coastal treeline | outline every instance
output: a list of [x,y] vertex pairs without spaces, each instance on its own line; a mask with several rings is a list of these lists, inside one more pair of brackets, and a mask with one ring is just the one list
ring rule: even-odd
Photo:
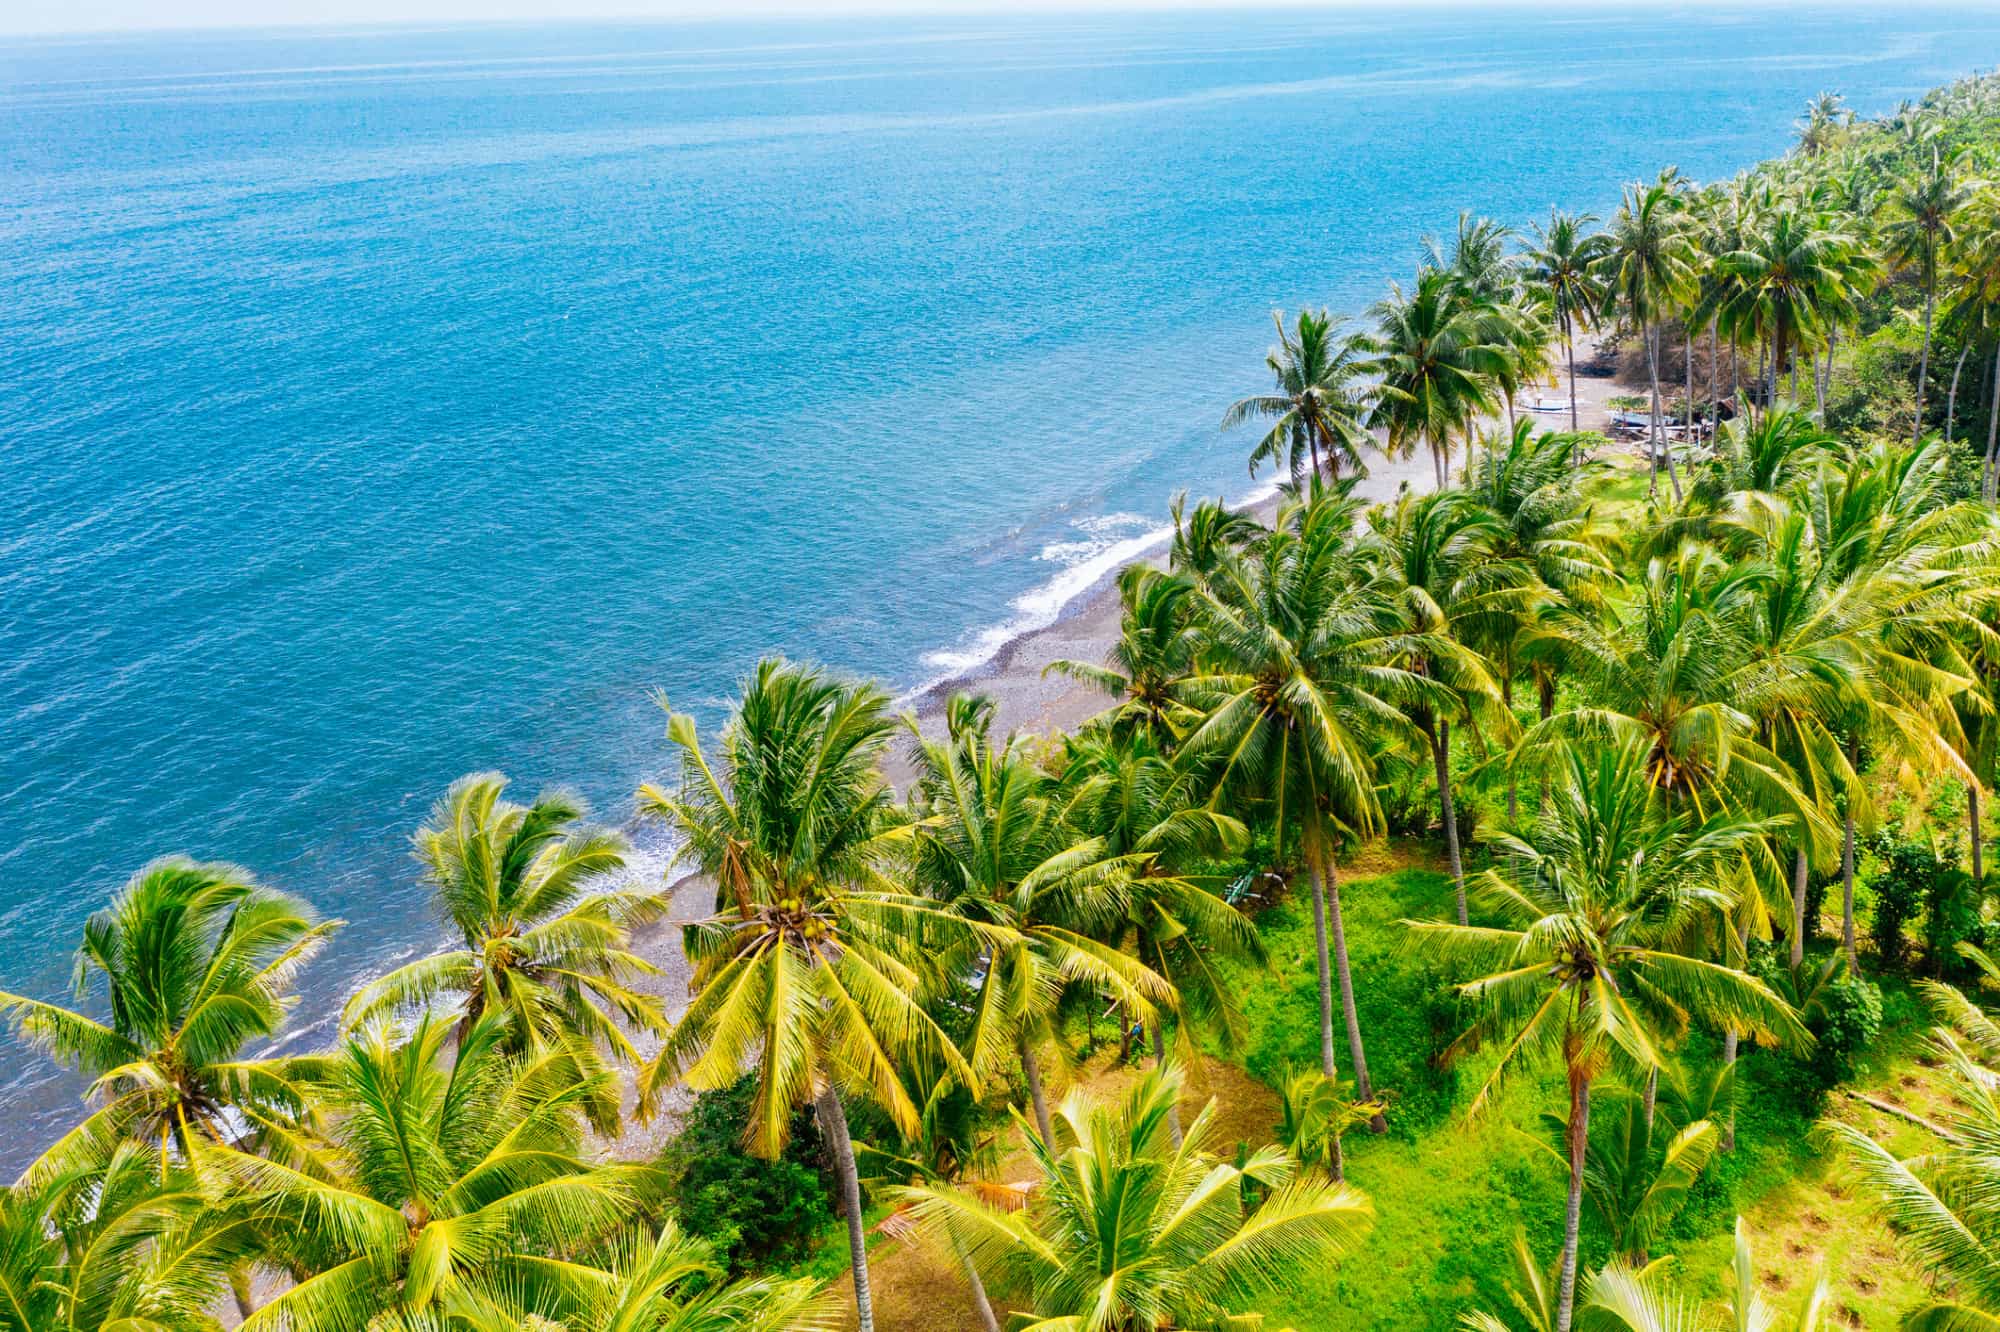
[[[560,791],[525,798],[491,773],[443,792],[412,848],[452,944],[360,987],[326,1049],[278,1054],[300,970],[338,935],[307,903],[237,866],[166,858],[145,865],[88,924],[76,957],[77,1006],[0,993],[15,1034],[88,1081],[81,1119],[0,1195],[0,1329],[867,1329],[921,1269],[915,1326],[1143,1330],[1359,1323],[1535,1332],[1678,1327],[1825,1329],[1862,1323],[1833,1264],[1775,1260],[1740,1214],[1827,1153],[1918,1279],[1894,1312],[1911,1328],[1999,1327],[2000,1021],[1989,1008],[2000,936],[1982,862],[2000,704],[2000,185],[2000,79],[1972,78],[1871,122],[1817,99],[1787,157],[1708,186],[1666,169],[1602,217],[1560,212],[1522,233],[1470,212],[1359,320],[1280,315],[1269,389],[1229,407],[1224,424],[1263,423],[1248,462],[1286,477],[1270,512],[1177,503],[1170,551],[1121,575],[1122,631],[1105,660],[1055,663],[1104,705],[1071,733],[1008,735],[977,693],[920,724],[875,684],[774,657],[754,669],[717,732],[669,708],[663,778],[636,793],[713,909],[683,931],[689,992],[664,995],[642,935],[667,917],[667,884],[633,882],[625,840]],[[1575,382],[1593,359],[1625,365],[1633,449],[1584,428]],[[1507,1182],[1451,1246],[1397,1228],[1483,1170]],[[1370,506],[1355,486],[1378,455],[1429,455],[1432,483]],[[1864,1078],[1893,1064],[1925,1095],[1879,1095]],[[671,1122],[664,1148],[634,1148],[630,1125]]]

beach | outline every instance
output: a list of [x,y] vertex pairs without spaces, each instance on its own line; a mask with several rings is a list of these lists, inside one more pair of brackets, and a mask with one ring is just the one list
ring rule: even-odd
[[[1014,637],[977,668],[926,687],[907,700],[919,727],[928,733],[941,721],[948,698],[963,691],[985,694],[994,701],[996,732],[1038,736],[1073,729],[1110,705],[1111,700],[1097,689],[1046,669],[1051,663],[1067,659],[1101,665],[1118,640],[1122,620],[1117,576],[1128,564],[1163,560],[1168,542],[1163,536],[1156,549],[1112,569],[1062,607],[1053,623]],[[660,971],[654,989],[665,998],[669,1018],[677,1020],[687,1005],[690,968],[681,947],[681,927],[707,916],[714,906],[710,887],[696,875],[680,875],[671,882],[671,915],[636,938],[633,949]],[[1407,458],[1390,458],[1377,449],[1367,456],[1367,474],[1356,485],[1356,494],[1373,503],[1390,503],[1406,488],[1421,494],[1434,487],[1432,461],[1424,451]],[[1609,421],[1608,396],[1633,387],[1616,383],[1600,357],[1599,339],[1591,336],[1578,338],[1576,387],[1579,428],[1601,431]],[[663,1105],[661,1114],[648,1124],[627,1123],[612,1151],[623,1156],[650,1155],[673,1134],[676,1108],[684,1103],[686,1092],[678,1087]],[[884,769],[899,789],[911,774],[905,746],[896,745]],[[1543,388],[1523,394],[1522,402],[1567,400],[1567,380],[1557,389]],[[1568,429],[1567,411],[1535,414],[1540,429]],[[1280,501],[1274,494],[1247,506],[1262,520],[1268,520]],[[1625,446],[1611,444],[1600,453],[1615,457]]]

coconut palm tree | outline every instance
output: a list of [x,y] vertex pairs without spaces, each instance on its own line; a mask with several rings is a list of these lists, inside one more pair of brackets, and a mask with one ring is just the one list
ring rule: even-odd
[[239,1211],[215,1207],[186,1166],[170,1163],[163,1175],[158,1158],[139,1143],[116,1144],[103,1165],[59,1172],[0,1191],[0,1332],[167,1332],[216,1326],[210,1310],[254,1245],[254,1235]]
[[1266,461],[1281,466],[1298,484],[1309,460],[1311,477],[1320,478],[1323,456],[1332,477],[1363,472],[1362,449],[1367,442],[1367,392],[1353,338],[1336,336],[1332,317],[1325,311],[1300,310],[1295,331],[1287,331],[1282,310],[1272,313],[1279,340],[1265,358],[1276,382],[1275,392],[1241,399],[1226,410],[1221,427],[1229,431],[1252,419],[1269,419],[1273,425],[1250,454],[1249,465],[1252,477]]
[[[956,941],[959,924],[907,893],[888,877],[908,840],[878,766],[896,726],[880,688],[837,681],[816,669],[767,659],[750,675],[712,761],[689,715],[671,712],[667,736],[681,755],[681,778],[676,789],[647,784],[639,793],[641,815],[666,820],[685,840],[677,855],[716,882],[718,914],[687,929],[693,999],[639,1079],[642,1109],[673,1081],[704,1091],[733,1085],[748,1067],[757,1073],[746,1142],[755,1154],[773,1158],[784,1148],[794,1111],[810,1102],[831,1145],[847,1223],[855,1291],[863,1332],[873,1327],[863,1214],[843,1096],[867,1094],[907,1133],[916,1130],[921,1112],[902,1084],[900,1059],[937,1058],[971,1088],[979,1081],[923,1005],[926,977],[909,955],[917,925]],[[1007,931],[987,928],[981,937],[1009,943]]]
[[671,1217],[656,1231],[636,1229],[619,1237],[595,1264],[574,1267],[580,1311],[568,1326],[598,1332],[837,1332],[845,1320],[823,1284],[810,1278],[782,1280],[767,1277],[724,1283],[724,1272],[709,1241],[686,1234]]
[[[1903,1326],[1914,1328],[1989,1328],[2000,1325],[2000,1237],[1992,1209],[1982,1204],[2000,1184],[2000,1095],[1996,1095],[1996,1064],[2000,1064],[2000,1025],[1953,987],[1932,983],[1925,996],[1939,1025],[1929,1034],[1927,1054],[1940,1067],[1943,1094],[1935,1120],[1916,1120],[1930,1130],[1928,1150],[1905,1160],[1853,1124],[1824,1120],[1819,1128],[1833,1140],[1891,1228],[1907,1258],[1930,1275],[1929,1298],[1905,1315]],[[1974,950],[1973,957],[1992,976],[1992,963]]]
[[1915,272],[1924,290],[1923,340],[1916,387],[1916,406],[1912,442],[1921,439],[1941,259],[1958,238],[1958,226],[1977,191],[1976,183],[1961,178],[1933,145],[1928,170],[1903,183],[1894,196],[1889,223],[1883,233],[1884,251],[1896,267]]
[[[1006,1212],[958,1190],[917,1187],[905,1194],[921,1224],[951,1237],[985,1270],[1002,1272],[1029,1301],[1031,1325],[1147,1332],[1168,1328],[1217,1327],[1252,1311],[1257,1295],[1351,1247],[1372,1224],[1372,1207],[1352,1186],[1300,1173],[1283,1149],[1262,1147],[1233,1164],[1220,1155],[1212,1101],[1195,1116],[1179,1146],[1169,1143],[1165,1121],[1182,1088],[1173,1068],[1152,1072],[1118,1100],[1094,1103],[1078,1090],[1060,1106],[1061,1141],[1029,1135],[1028,1146],[1041,1176],[1030,1207]],[[1271,1191],[1246,1212],[1245,1182]]]
[[[1693,1332],[1716,1325],[1737,1332],[1832,1332],[1837,1326],[1825,1273],[1821,1271],[1796,1310],[1789,1313],[1773,1308],[1763,1295],[1754,1266],[1749,1228],[1740,1216],[1735,1223],[1735,1247],[1719,1324],[1707,1321],[1699,1298],[1668,1286],[1660,1264],[1638,1270],[1616,1261],[1589,1278],[1577,1312],[1577,1324],[1597,1332]],[[1556,1314],[1554,1273],[1545,1274],[1536,1262],[1524,1235],[1516,1235],[1513,1251],[1515,1274],[1507,1289],[1523,1332],[1554,1332]],[[1515,1323],[1481,1312],[1462,1315],[1459,1326],[1466,1332],[1514,1332]]]
[[1587,229],[1598,220],[1593,214],[1574,214],[1553,208],[1547,225],[1536,225],[1533,246],[1527,251],[1524,283],[1541,303],[1562,342],[1567,369],[1572,432],[1579,429],[1576,389],[1575,340],[1577,330],[1590,331],[1604,302],[1602,262],[1608,242],[1603,233]]
[[[1699,253],[1688,228],[1674,185],[1664,180],[1651,186],[1636,184],[1627,187],[1623,203],[1608,229],[1601,261],[1606,313],[1621,309],[1645,342],[1651,383],[1650,473],[1655,491],[1662,444],[1660,426],[1659,324],[1693,296],[1697,288]],[[1668,471],[1677,504],[1682,496],[1673,458],[1667,454]]]
[[1799,153],[1806,158],[1815,158],[1829,151],[1839,139],[1841,127],[1852,123],[1853,115],[1847,108],[1840,93],[1822,91],[1808,102],[1805,113],[1795,126],[1799,132]]
[[1379,1104],[1355,1100],[1345,1095],[1342,1084],[1315,1071],[1287,1072],[1277,1086],[1281,1118],[1276,1129],[1277,1141],[1303,1166],[1323,1171],[1331,1180],[1344,1181],[1344,1135],[1383,1111]]
[[416,858],[443,915],[463,945],[386,973],[358,990],[343,1010],[343,1025],[350,1030],[383,1015],[425,1008],[447,997],[455,1002],[463,1032],[488,1012],[505,1014],[511,1039],[525,1049],[576,1039],[605,1046],[625,1063],[639,1062],[626,1028],[658,1035],[667,1025],[659,997],[632,988],[634,978],[657,975],[657,969],[629,949],[631,927],[660,919],[666,905],[659,893],[616,888],[610,878],[624,866],[625,841],[616,832],[584,823],[585,807],[565,793],[544,793],[525,806],[505,800],[506,779],[495,772],[464,776],[448,789],[414,839]]
[[[886,1145],[859,1144],[875,1175],[872,1181],[878,1192],[885,1193],[891,1188],[962,1189],[1004,1208],[1020,1205],[1021,1193],[995,1180],[1001,1157],[995,1132],[987,1126],[976,1098],[953,1079],[933,1069],[911,1069],[912,1082],[925,1092],[918,1134]],[[964,1248],[954,1245],[954,1253],[965,1276],[974,1309],[985,1332],[999,1332],[999,1321],[978,1268]],[[906,1205],[880,1227],[885,1233],[904,1235],[914,1228]]]
[[100,1107],[47,1151],[29,1173],[42,1180],[86,1164],[101,1164],[118,1141],[128,1139],[153,1144],[163,1178],[173,1161],[188,1162],[198,1142],[223,1140],[243,1131],[287,1132],[309,1107],[311,1096],[301,1081],[314,1064],[310,1058],[243,1058],[244,1046],[276,1036],[295,1001],[293,979],[341,922],[318,921],[305,902],[258,884],[245,870],[224,864],[163,858],[131,878],[109,907],[90,917],[75,961],[78,997],[90,994],[92,977],[103,977],[110,1013],[104,1021],[46,1002],[0,992],[0,1011],[23,1039],[93,1080],[86,1095]]
[[1382,826],[1374,762],[1376,740],[1384,734],[1414,745],[1428,743],[1399,709],[1421,698],[1448,707],[1444,687],[1401,664],[1426,647],[1423,635],[1410,633],[1393,601],[1363,573],[1354,546],[1358,503],[1343,494],[1323,493],[1280,510],[1275,525],[1246,548],[1219,551],[1213,569],[1199,580],[1199,614],[1208,640],[1197,672],[1188,682],[1188,699],[1206,713],[1181,744],[1180,756],[1215,792],[1214,800],[1263,801],[1280,847],[1296,835],[1312,884],[1320,998],[1322,1073],[1336,1076],[1331,988],[1338,981],[1359,1100],[1374,1100],[1353,993],[1334,855],[1343,836],[1371,834]]
[[1792,399],[1797,400],[1798,353],[1851,314],[1857,288],[1867,281],[1872,267],[1854,237],[1816,214],[1790,204],[1777,210],[1751,229],[1742,248],[1719,258],[1716,265],[1731,278],[1739,294],[1740,322],[1759,331],[1770,345],[1772,383],[1789,368],[1793,379]]
[[516,1055],[504,1016],[488,1013],[459,1038],[452,1023],[427,1013],[407,1034],[383,1021],[352,1035],[333,1058],[317,1090],[328,1108],[326,1133],[295,1166],[222,1146],[200,1148],[203,1169],[231,1195],[251,1201],[265,1235],[263,1259],[296,1282],[243,1321],[245,1332],[341,1327],[519,1326],[532,1316],[562,1322],[580,1316],[600,1282],[560,1258],[603,1240],[633,1220],[652,1178],[649,1167],[593,1164],[582,1152],[586,1105],[615,1091],[609,1073],[567,1048]]
[[[1174,988],[1182,1059],[1190,1065],[1199,1055],[1196,1032],[1212,1035],[1226,1053],[1236,1050],[1247,1036],[1235,981],[1219,967],[1224,960],[1259,968],[1267,963],[1261,939],[1252,921],[1216,894],[1218,879],[1200,874],[1201,866],[1238,856],[1250,842],[1244,823],[1205,805],[1190,773],[1144,738],[1085,735],[1066,740],[1062,784],[1061,822],[1095,840],[1109,863],[1118,866],[1114,918],[1098,928],[1099,935],[1119,943]],[[1153,1026],[1155,1061],[1165,1059],[1162,1027]]]
[[1467,304],[1451,274],[1439,269],[1424,269],[1409,293],[1392,283],[1389,295],[1370,309],[1373,331],[1356,337],[1356,347],[1364,354],[1363,371],[1379,378],[1370,426],[1386,431],[1388,452],[1409,457],[1420,445],[1431,450],[1439,490],[1447,486],[1454,435],[1466,433],[1479,415],[1493,408],[1492,378],[1504,369],[1509,348],[1497,339],[1487,311]]
[[1461,490],[1401,497],[1393,508],[1373,510],[1361,550],[1381,588],[1400,607],[1404,620],[1416,633],[1421,653],[1406,660],[1407,669],[1444,687],[1414,699],[1408,707],[1412,723],[1425,735],[1431,756],[1460,924],[1467,922],[1464,874],[1451,773],[1452,722],[1484,711],[1497,727],[1497,739],[1508,740],[1512,717],[1498,707],[1499,693],[1490,664],[1473,644],[1496,639],[1515,608],[1525,605],[1532,576],[1526,565],[1500,556],[1508,532],[1499,517]]
[[1052,661],[1043,672],[1064,675],[1093,686],[1119,701],[1107,713],[1110,728],[1121,733],[1138,732],[1169,744],[1197,718],[1193,709],[1178,695],[1182,680],[1190,672],[1200,637],[1189,615],[1189,581],[1139,563],[1122,570],[1118,579],[1122,610],[1120,635],[1103,664],[1064,660]]
[[[1583,1196],[1600,1219],[1617,1257],[1642,1267],[1650,1250],[1686,1206],[1689,1192],[1714,1155],[1721,1138],[1717,1125],[1703,1117],[1679,1125],[1649,1113],[1644,1094],[1625,1090],[1610,1107],[1593,1107],[1593,1131],[1585,1147]],[[1561,1116],[1543,1115],[1548,1140],[1539,1143],[1566,1170],[1567,1123]]]
[[1483,974],[1459,987],[1482,1015],[1446,1052],[1454,1060],[1495,1041],[1502,1047],[1492,1072],[1471,1105],[1475,1116],[1491,1103],[1503,1079],[1524,1065],[1557,1059],[1568,1083],[1567,1143],[1570,1177],[1555,1332],[1569,1332],[1575,1308],[1577,1239],[1584,1187],[1592,1085],[1615,1057],[1648,1072],[1662,1066],[1664,1048],[1695,1023],[1746,1031],[1764,1040],[1804,1047],[1811,1039],[1794,1012],[1761,982],[1736,970],[1675,951],[1675,936],[1701,914],[1724,902],[1723,877],[1749,843],[1769,832],[1769,823],[1722,814],[1697,821],[1666,810],[1650,779],[1651,755],[1643,741],[1589,752],[1573,748],[1562,756],[1550,805],[1526,839],[1497,835],[1508,856],[1482,877],[1482,889],[1507,924],[1493,927],[1406,921],[1420,943]]
[[997,742],[991,737],[991,702],[963,695],[953,700],[942,739],[915,738],[917,777],[912,795],[915,883],[937,911],[958,920],[1001,929],[1004,936],[961,929],[954,947],[935,945],[947,973],[972,977],[973,1017],[962,1047],[982,1077],[1016,1060],[1026,1080],[1038,1127],[1050,1130],[1040,1057],[1056,1039],[1053,1021],[1063,986],[1075,980],[1107,993],[1142,1021],[1179,1002],[1170,984],[1152,969],[1098,937],[1122,912],[1125,878],[1138,868],[1131,857],[1113,857],[1107,844],[1063,823],[1057,785],[1025,744],[1010,736]]

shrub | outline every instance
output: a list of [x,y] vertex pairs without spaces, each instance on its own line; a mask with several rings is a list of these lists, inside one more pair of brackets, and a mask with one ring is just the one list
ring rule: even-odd
[[733,1276],[755,1268],[798,1261],[809,1255],[816,1235],[832,1220],[831,1193],[823,1173],[824,1144],[813,1116],[804,1109],[795,1116],[789,1145],[781,1157],[769,1161],[750,1155],[743,1147],[753,1083],[747,1076],[729,1089],[696,1095],[680,1132],[666,1147],[660,1161],[668,1176],[675,1215],[687,1230],[711,1241]]

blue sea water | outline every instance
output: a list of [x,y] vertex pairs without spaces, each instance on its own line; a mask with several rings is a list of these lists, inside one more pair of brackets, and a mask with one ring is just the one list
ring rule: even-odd
[[[713,717],[757,656],[779,649],[908,686],[966,666],[1040,621],[1163,517],[1171,491],[1242,494],[1244,442],[1215,428],[1229,399],[1260,388],[1272,306],[1360,310],[1468,205],[1511,221],[1614,202],[1617,184],[1675,162],[1697,179],[1725,175],[1785,147],[1803,101],[1825,88],[1874,113],[2000,56],[2000,16],[1902,5],[1888,15],[1782,10],[1254,13],[606,26],[497,26],[0,39],[0,988],[60,996],[82,919],[146,859],[168,852],[234,859],[351,922],[307,980],[306,1018],[322,1016],[350,978],[437,942],[406,839],[444,784],[473,768],[580,788],[614,821],[667,762],[651,689]],[[76,1086],[11,1048],[0,1066],[0,1103],[29,1128],[0,1147],[16,1163],[71,1114]]]

